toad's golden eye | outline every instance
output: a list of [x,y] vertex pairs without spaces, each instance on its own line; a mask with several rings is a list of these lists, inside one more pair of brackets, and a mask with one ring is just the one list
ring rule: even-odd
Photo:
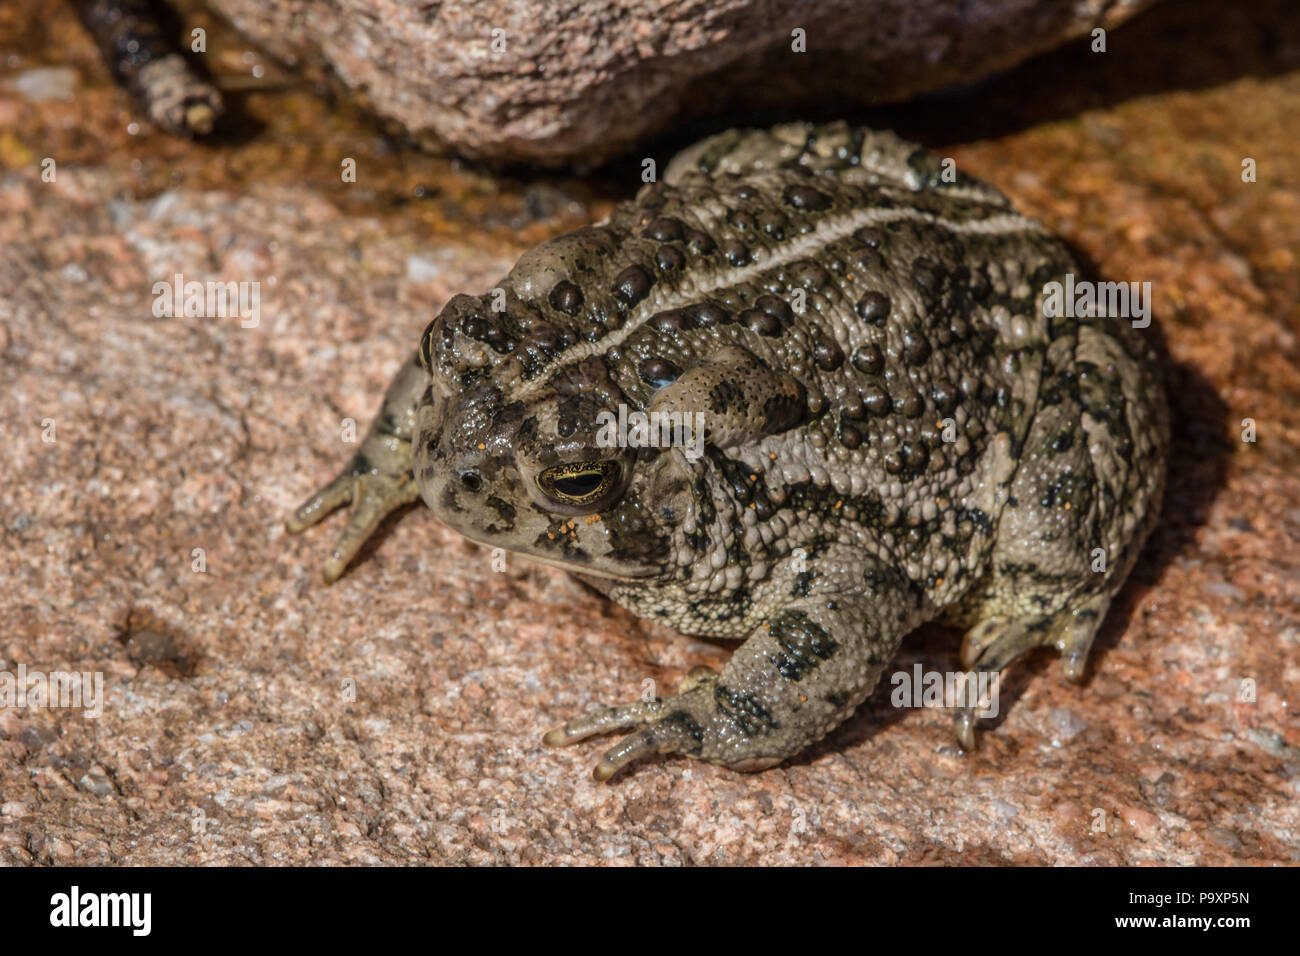
[[543,471],[536,478],[537,485],[546,496],[558,502],[570,505],[587,505],[598,501],[606,495],[617,485],[621,471],[620,463],[611,460],[575,462],[554,466]]

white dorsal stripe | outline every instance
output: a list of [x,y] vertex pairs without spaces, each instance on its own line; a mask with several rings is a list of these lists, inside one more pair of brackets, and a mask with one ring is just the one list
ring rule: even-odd
[[918,209],[869,207],[824,220],[812,231],[780,246],[765,258],[767,250],[756,249],[751,263],[710,273],[706,282],[685,282],[675,290],[657,287],[636,307],[624,325],[596,341],[577,343],[558,356],[555,369],[523,385],[511,394],[512,399],[527,401],[547,387],[554,370],[619,346],[653,317],[663,311],[699,300],[718,291],[747,281],[763,273],[805,257],[813,251],[844,238],[861,228],[898,221],[919,221],[960,234],[996,235],[1044,231],[1040,223],[1014,213],[997,214],[983,219],[951,220]]

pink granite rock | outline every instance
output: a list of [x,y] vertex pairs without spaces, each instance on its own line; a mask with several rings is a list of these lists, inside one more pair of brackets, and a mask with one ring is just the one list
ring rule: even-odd
[[633,0],[530,1],[458,0],[430,5],[383,0],[340,0],[327,4],[302,0],[207,0],[246,36],[284,61],[331,74],[379,115],[423,142],[478,157],[539,162],[600,162],[680,118],[721,109],[806,103],[832,95],[858,104],[893,101],[987,75],[1091,30],[1116,26],[1151,0],[987,0],[979,4],[950,0],[714,0],[649,3]]

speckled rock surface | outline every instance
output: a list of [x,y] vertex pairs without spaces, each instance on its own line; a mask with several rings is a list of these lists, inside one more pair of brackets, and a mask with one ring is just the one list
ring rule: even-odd
[[543,162],[594,162],[614,155],[683,114],[722,106],[805,102],[832,93],[868,103],[892,100],[978,78],[1100,26],[1114,27],[1152,0],[879,0],[571,0],[460,0],[431,4],[384,0],[206,0],[245,35],[287,63],[301,64],[317,75],[327,71],[374,112],[408,131],[418,141],[474,156]]
[[[8,863],[855,863],[1300,863],[1300,599],[1300,429],[1300,268],[1300,37],[1282,2],[1225,15],[1208,2],[1150,11],[1115,33],[1107,62],[1076,48],[1039,60],[961,100],[865,118],[919,138],[1007,192],[1077,246],[1106,278],[1152,282],[1174,408],[1173,469],[1164,520],[1104,628],[1085,687],[1064,685],[1053,654],[1040,653],[1007,677],[1000,716],[969,756],[953,749],[946,712],[892,707],[883,685],[854,718],[801,760],[755,776],[670,759],[598,786],[587,775],[599,746],[547,752],[539,734],[589,704],[638,695],[646,679],[671,686],[695,664],[721,665],[728,651],[636,620],[562,573],[513,559],[498,573],[487,555],[414,507],[389,524],[356,567],[330,589],[318,583],[319,562],[337,523],[290,540],[282,517],[345,456],[345,419],[364,425],[420,329],[453,291],[483,291],[532,242],[591,220],[636,188],[636,171],[614,168],[597,179],[503,179],[403,151],[294,90],[249,95],[250,134],[218,147],[179,143],[137,131],[74,24],[36,19],[34,0],[0,9],[0,443],[6,452],[0,503],[0,672],[99,672],[107,699],[97,719],[72,709],[0,707],[0,861]],[[155,318],[152,285],[173,276],[261,282],[260,321]],[[933,627],[908,639],[898,666],[955,669],[958,635]],[[340,183],[340,158],[357,159],[358,182]],[[1241,181],[1244,157],[1256,160],[1257,183]],[[43,159],[55,159],[56,181],[42,181]],[[1242,420],[1254,421],[1256,442],[1242,442]]]

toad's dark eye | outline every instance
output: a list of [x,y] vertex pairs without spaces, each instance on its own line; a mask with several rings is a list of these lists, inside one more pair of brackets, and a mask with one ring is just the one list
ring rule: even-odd
[[598,490],[604,481],[604,475],[600,472],[586,472],[575,476],[557,478],[554,483],[554,489],[566,497],[575,498],[584,498]]
[[566,505],[583,506],[598,502],[617,486],[621,472],[621,466],[616,460],[574,462],[555,466],[542,471],[536,478],[537,485],[547,497]]

